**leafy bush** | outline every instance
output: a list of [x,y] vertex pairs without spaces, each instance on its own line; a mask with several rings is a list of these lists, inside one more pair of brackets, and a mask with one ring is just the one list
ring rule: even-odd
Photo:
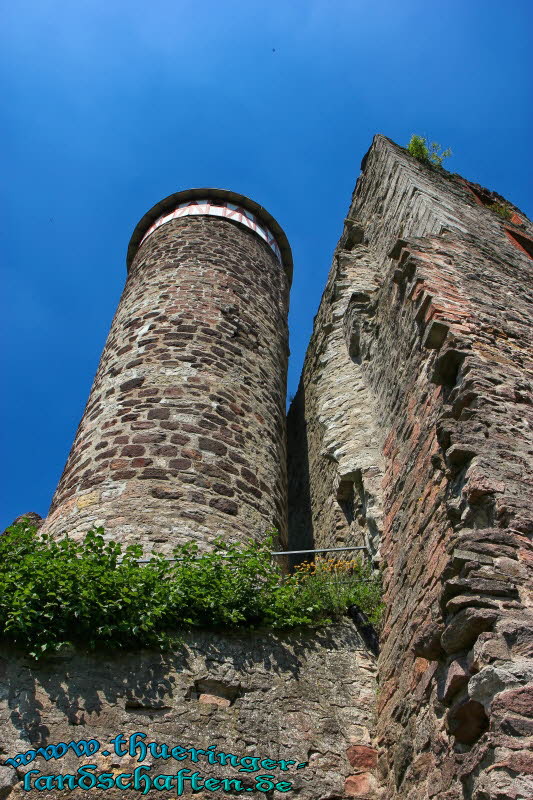
[[381,610],[379,583],[368,568],[357,562],[344,562],[350,566],[332,568],[328,563],[302,567],[285,579],[271,559],[272,535],[263,542],[235,545],[217,541],[212,552],[199,556],[197,545],[188,544],[174,549],[175,562],[156,554],[143,566],[137,562],[141,555],[141,546],[129,546],[123,551],[118,542],[104,542],[103,529],[90,530],[82,543],[66,538],[58,542],[39,534],[28,523],[22,522],[8,529],[0,539],[0,637],[25,649],[36,658],[67,643],[79,643],[91,649],[100,644],[117,648],[168,647],[179,629],[195,627],[267,626],[280,629],[303,625],[327,624],[344,613],[348,606],[356,604],[377,625]]
[[426,138],[413,134],[407,148],[409,153],[419,160],[424,162],[433,164],[435,166],[441,167],[444,159],[451,156],[453,152],[449,148],[441,152],[441,145],[435,141],[428,145]]
[[370,566],[362,563],[359,558],[348,560],[340,560],[332,557],[315,562],[305,562],[296,568],[295,573],[290,579],[297,587],[297,594],[303,606],[309,605],[318,613],[325,608],[333,616],[342,614],[349,606],[356,605],[363,611],[373,625],[379,626],[382,610],[380,581],[373,576]]

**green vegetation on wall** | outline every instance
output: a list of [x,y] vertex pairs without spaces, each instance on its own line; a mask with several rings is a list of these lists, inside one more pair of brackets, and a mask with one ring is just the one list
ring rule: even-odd
[[413,134],[408,145],[407,149],[410,154],[419,160],[424,162],[432,164],[441,168],[443,160],[451,156],[453,152],[449,148],[442,151],[440,144],[436,142],[428,143],[425,137]]
[[496,201],[486,206],[488,208],[492,211],[497,214],[504,219],[508,220],[511,219],[513,213],[511,207],[505,203]]
[[9,528],[0,538],[0,637],[36,657],[55,651],[68,642],[92,649],[100,644],[115,648],[168,647],[176,640],[176,631],[198,627],[212,628],[267,627],[278,629],[329,624],[344,613],[349,606],[357,605],[376,626],[379,622],[382,607],[379,583],[369,567],[357,562],[320,562],[315,565],[303,565],[293,575],[285,577],[271,559],[272,535],[259,544],[234,545],[218,541],[213,552],[199,556],[196,545],[183,545],[174,551],[175,562],[156,554],[145,564],[137,563],[141,556],[141,546],[129,546],[123,552],[118,542],[105,542],[102,528],[89,531],[82,543],[66,538],[58,542],[39,534],[29,524],[23,522]]

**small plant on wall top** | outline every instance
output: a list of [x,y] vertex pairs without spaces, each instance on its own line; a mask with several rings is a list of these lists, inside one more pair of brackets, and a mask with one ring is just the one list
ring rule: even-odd
[[487,206],[487,207],[502,218],[507,220],[511,219],[513,213],[511,208],[507,204],[495,201]]
[[442,150],[440,144],[436,142],[428,143],[425,137],[413,134],[407,148],[409,153],[416,158],[421,161],[432,164],[438,167],[442,167],[442,161],[452,155],[451,149]]

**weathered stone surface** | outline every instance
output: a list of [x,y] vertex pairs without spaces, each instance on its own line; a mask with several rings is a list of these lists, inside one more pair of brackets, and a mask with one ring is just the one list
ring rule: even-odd
[[[386,613],[381,633],[377,735],[382,790],[387,800],[508,797],[531,776],[518,777],[511,769],[489,767],[499,757],[492,731],[506,731],[501,760],[524,749],[524,717],[500,704],[509,691],[489,695],[501,685],[488,680],[488,673],[474,680],[471,691],[484,702],[469,697],[470,673],[493,664],[525,683],[529,672],[514,673],[509,665],[531,657],[531,629],[533,500],[531,435],[533,416],[531,399],[533,291],[531,260],[516,238],[519,232],[532,238],[533,226],[517,208],[506,222],[486,207],[491,195],[461,178],[419,163],[384,137],[378,136],[365,158],[315,323],[298,392],[289,411],[289,486],[291,537],[310,546],[367,544],[383,566]],[[466,666],[462,675],[448,671],[444,650]],[[422,767],[427,752],[433,756],[432,767]],[[444,710],[442,691],[453,708]]]
[[203,693],[198,696],[198,702],[207,704],[211,704],[216,705],[222,707],[229,707],[231,704],[230,700],[224,697],[220,697],[216,695],[208,694]]
[[483,595],[474,594],[462,594],[456,595],[451,599],[446,602],[446,613],[453,614],[465,608],[491,608],[495,609],[499,608],[498,602],[493,598]]
[[501,666],[488,665],[470,679],[468,686],[468,693],[471,698],[483,704],[486,710],[489,711],[494,697],[501,692],[529,683],[533,684],[533,662],[511,662]]
[[9,766],[0,766],[0,800],[3,800],[8,797],[11,792],[13,787],[19,780],[15,770]]
[[507,711],[521,715],[526,717],[533,718],[533,686],[529,686],[518,689],[506,691],[498,695],[494,701],[494,711]]
[[373,770],[377,765],[377,751],[373,748],[362,745],[354,745],[347,749],[347,757],[351,766],[360,770]]
[[520,656],[529,658],[533,658],[533,613],[530,613],[519,619],[503,619],[498,626],[501,635],[510,651],[516,656]]
[[370,775],[367,773],[360,773],[348,777],[345,782],[344,787],[344,795],[347,797],[359,797],[357,798],[367,797],[370,789]]
[[[336,252],[322,302],[315,321],[314,331],[299,388],[288,414],[288,440],[290,492],[294,500],[289,503],[291,546],[295,549],[332,546],[368,546],[374,556],[378,556],[382,511],[381,497],[382,457],[372,400],[363,378],[365,354],[361,350],[361,332],[366,320],[373,316],[373,296],[378,285],[374,272],[374,266],[364,246],[355,244],[350,252],[341,247]],[[358,326],[352,326],[351,321],[355,317],[362,319]]]
[[448,702],[462,689],[467,685],[471,673],[467,664],[466,659],[457,659],[452,661],[448,668],[442,694],[442,699],[444,703]]
[[413,643],[413,649],[416,655],[431,660],[441,658],[444,652],[441,643],[441,639],[444,629],[444,625],[432,622],[422,628],[415,636]]
[[[259,768],[259,772],[239,772],[238,768],[210,765],[201,754],[197,764],[148,757],[141,763],[152,764],[150,774],[175,774],[178,769],[193,767],[205,778],[238,777],[245,786],[253,784],[254,774],[274,774],[278,781],[290,781],[301,800],[343,796],[374,797],[376,782],[370,772],[375,762],[375,751],[365,745],[373,734],[375,662],[350,621],[326,630],[280,635],[265,633],[222,634],[205,632],[183,634],[183,644],[173,652],[157,654],[146,651],[124,655],[105,653],[90,656],[70,651],[36,666],[10,651],[1,651],[5,669],[0,680],[0,750],[3,762],[18,753],[44,745],[94,738],[102,744],[95,756],[78,758],[71,752],[58,761],[47,762],[40,756],[16,772],[11,766],[0,766],[0,797],[25,798],[20,778],[32,768],[44,774],[72,773],[85,764],[95,763],[101,772],[130,773],[138,764],[137,757],[115,756],[109,741],[121,732],[127,739],[133,732],[147,733],[146,740],[186,748],[216,745],[216,750],[242,757],[256,756],[270,760],[289,759],[309,765],[299,770],[290,764],[286,771]],[[114,800],[125,795],[117,790],[91,791],[91,796]],[[38,792],[41,797],[52,800],[65,798],[65,790]],[[206,798],[212,795],[207,792],[193,795]],[[343,795],[345,784],[351,794]],[[105,756],[106,745],[112,756]],[[175,786],[168,796],[176,795]]]
[[502,635],[488,632],[482,633],[478,636],[474,645],[468,656],[469,663],[472,671],[480,671],[485,665],[495,663],[500,664],[510,660],[511,653]]
[[452,653],[460,651],[470,647],[480,633],[491,629],[498,616],[492,609],[474,608],[465,608],[455,614],[452,620],[443,632],[441,639],[442,646],[447,653]]

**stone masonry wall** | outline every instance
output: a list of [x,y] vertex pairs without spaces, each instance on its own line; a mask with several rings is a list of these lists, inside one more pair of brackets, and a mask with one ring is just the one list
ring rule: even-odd
[[[199,800],[215,796],[239,797],[254,785],[254,775],[268,774],[294,785],[288,794],[275,790],[258,796],[273,799],[296,796],[302,800],[334,800],[372,791],[376,783],[371,773],[377,757],[371,743],[375,697],[375,658],[367,649],[350,621],[316,632],[279,634],[263,633],[221,634],[206,632],[184,634],[182,643],[174,652],[158,654],[146,652],[124,655],[101,653],[92,656],[68,651],[39,665],[4,649],[0,654],[0,763],[0,797],[12,800],[37,795],[45,800],[59,800],[67,795],[79,796],[81,790],[23,790],[24,774],[35,768],[43,775],[75,773],[80,766],[96,764],[98,772],[131,773],[141,763],[152,766],[148,774],[174,774],[183,768],[199,771],[203,777],[241,779],[243,791],[206,791],[193,794]],[[186,748],[216,747],[216,751],[239,756],[290,760],[309,765],[301,769],[289,764],[287,770],[260,768],[255,772],[238,772],[239,768],[206,764],[206,757],[200,754],[197,762],[170,760],[115,755],[109,741],[121,733],[127,738],[135,732],[147,733],[145,741]],[[16,771],[4,762],[10,757],[37,747],[95,738],[102,746],[93,757],[77,757],[71,751],[61,759],[47,761],[41,756]],[[113,800],[141,792],[93,789],[88,795]],[[176,797],[176,786],[166,792],[152,790],[148,796]],[[187,790],[182,797],[194,796]]]
[[226,219],[201,216],[177,219],[160,226],[142,244],[132,264],[77,435],[42,532],[81,536],[92,526],[104,525],[106,535],[125,544],[142,543],[148,553],[152,549],[168,553],[178,544],[192,540],[206,547],[218,534],[232,540],[260,537],[273,523],[286,538],[285,403],[288,344],[287,320],[289,280],[269,245],[251,231]]
[[378,288],[373,263],[365,252],[353,253],[337,249],[322,301],[315,321],[313,334],[308,350],[298,392],[290,408],[288,418],[289,527],[291,547],[295,549],[346,546],[368,546],[377,555],[382,512],[381,497],[382,458],[371,395],[364,381],[357,343],[347,328],[347,307],[353,295],[362,303]]
[[[376,137],[364,164],[326,288],[290,420],[289,440],[306,450],[289,461],[290,515],[298,531],[311,530],[315,546],[330,543],[336,534],[335,517],[347,494],[342,488],[345,453],[350,452],[356,478],[348,509],[352,527],[344,529],[344,544],[358,543],[365,523],[370,543],[373,526],[377,524],[385,588],[386,613],[381,639],[377,733],[382,797],[420,799],[524,800],[533,795],[533,764],[530,753],[533,731],[533,657],[531,571],[533,420],[531,329],[533,291],[531,251],[532,224],[516,209],[504,220],[486,205],[500,198],[460,179],[419,163],[384,137]],[[310,479],[301,505],[292,491],[299,481],[290,465],[308,462]],[[353,363],[350,389],[349,358]]]

